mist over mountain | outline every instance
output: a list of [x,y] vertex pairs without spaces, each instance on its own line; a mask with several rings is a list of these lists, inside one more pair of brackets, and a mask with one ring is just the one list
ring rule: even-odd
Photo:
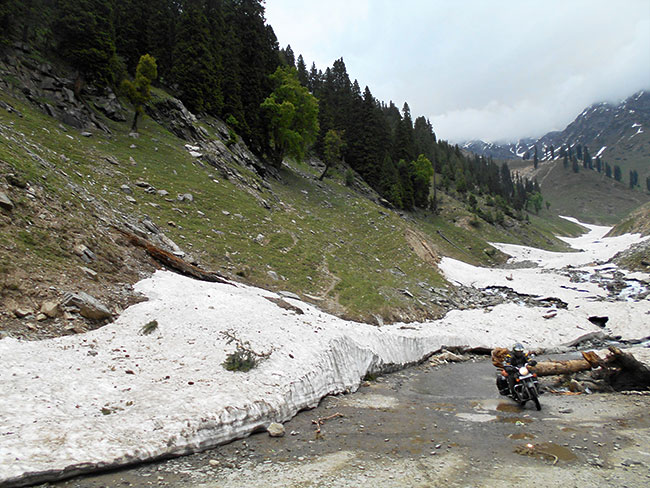
[[469,141],[459,145],[465,150],[479,155],[501,159],[533,159],[536,147],[539,161],[546,161],[563,158],[564,152],[561,148],[587,147],[592,158],[599,158],[613,166],[618,164],[623,170],[637,170],[642,181],[650,173],[650,137],[646,129],[650,126],[650,92],[640,91],[617,104],[605,102],[594,104],[586,108],[563,131],[552,131],[539,138],[525,138],[510,144],[489,143],[484,141]]

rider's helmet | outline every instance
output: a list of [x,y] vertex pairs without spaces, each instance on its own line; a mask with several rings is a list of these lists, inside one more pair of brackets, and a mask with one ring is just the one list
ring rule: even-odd
[[524,347],[521,343],[517,343],[512,347],[513,356],[517,358],[522,358],[524,355]]

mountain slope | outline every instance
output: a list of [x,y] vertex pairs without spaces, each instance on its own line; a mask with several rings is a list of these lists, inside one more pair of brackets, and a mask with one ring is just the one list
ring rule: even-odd
[[[111,120],[102,113],[93,111],[94,127],[83,131],[57,121],[41,110],[42,99],[28,100],[19,88],[0,91],[0,197],[11,202],[0,205],[0,333],[26,338],[49,337],[100,326],[101,322],[85,321],[72,312],[46,314],[46,302],[59,302],[66,294],[84,291],[103,301],[114,315],[136,299],[129,286],[160,266],[138,248],[133,247],[115,228],[127,229],[192,262],[231,278],[271,289],[296,293],[327,310],[352,319],[378,322],[431,318],[458,304],[468,305],[439,274],[435,263],[442,254],[485,265],[500,263],[506,258],[487,242],[502,241],[562,249],[566,247],[551,234],[580,232],[580,228],[542,211],[543,219],[531,214],[529,223],[505,217],[501,225],[491,225],[475,216],[454,194],[442,194],[441,214],[396,212],[379,205],[379,198],[358,178],[348,187],[341,171],[321,182],[322,165],[318,162],[288,162],[277,172],[262,177],[254,168],[261,163],[218,119],[193,117],[178,100],[157,89],[150,113],[158,119],[142,118],[139,137],[131,136],[128,122]],[[62,99],[56,109],[71,109]]]
[[624,182],[629,183],[628,175],[630,170],[636,170],[639,174],[640,188],[645,189],[645,180],[650,174],[650,92],[642,91],[633,95],[616,105],[605,102],[592,105],[586,109],[570,124],[562,131],[549,132],[538,139],[523,139],[514,144],[489,144],[482,141],[473,141],[463,144],[463,148],[477,154],[503,159],[533,159],[535,145],[537,148],[539,160],[561,159],[560,147],[574,148],[579,145],[588,147],[590,154],[593,158],[598,156],[612,167],[618,165],[622,170]]

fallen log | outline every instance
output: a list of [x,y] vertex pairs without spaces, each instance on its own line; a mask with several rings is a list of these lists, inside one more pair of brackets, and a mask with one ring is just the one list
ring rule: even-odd
[[587,371],[592,369],[592,364],[588,361],[584,359],[577,359],[577,360],[549,361],[538,362],[535,366],[530,368],[530,369],[539,376],[551,376],[556,375],[571,374],[583,371]]
[[[614,346],[610,346],[608,355],[603,359],[596,353],[592,351],[582,352],[582,359],[555,361],[541,361],[529,368],[539,376],[548,376],[569,375],[582,372],[591,371],[591,381],[602,382],[617,391],[632,390],[650,390],[650,368],[635,358],[632,354],[624,352]],[[505,357],[510,352],[505,348],[494,348],[492,352],[492,361],[495,367],[503,370]]]
[[[533,366],[529,368],[539,376],[551,376],[556,375],[571,374],[583,371],[587,371],[600,366],[604,365],[603,360],[595,353],[590,351],[582,353],[584,359],[556,361],[542,361]],[[495,348],[492,352],[492,362],[495,367],[503,370],[505,357],[510,351],[505,348]]]
[[138,236],[133,233],[117,227],[113,227],[127,238],[131,244],[142,248],[154,259],[168,268],[183,275],[188,276],[204,281],[220,283],[236,286],[218,273],[205,271],[200,268],[189,263],[145,239]]

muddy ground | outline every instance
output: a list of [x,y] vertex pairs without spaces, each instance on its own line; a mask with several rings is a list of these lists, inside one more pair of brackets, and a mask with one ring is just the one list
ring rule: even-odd
[[[640,488],[650,486],[650,396],[616,393],[581,395],[559,395],[548,392],[541,396],[542,410],[537,412],[532,404],[522,409],[507,398],[499,396],[494,385],[495,369],[485,358],[474,358],[465,362],[435,366],[427,363],[365,382],[357,393],[325,398],[316,409],[302,412],[285,425],[286,436],[274,439],[265,432],[201,453],[123,470],[43,485],[61,488],[91,488],[125,486],[146,486],[207,488],[270,487],[476,487],[549,486],[578,487],[591,486]],[[323,423],[319,434],[313,420],[332,417]]]

